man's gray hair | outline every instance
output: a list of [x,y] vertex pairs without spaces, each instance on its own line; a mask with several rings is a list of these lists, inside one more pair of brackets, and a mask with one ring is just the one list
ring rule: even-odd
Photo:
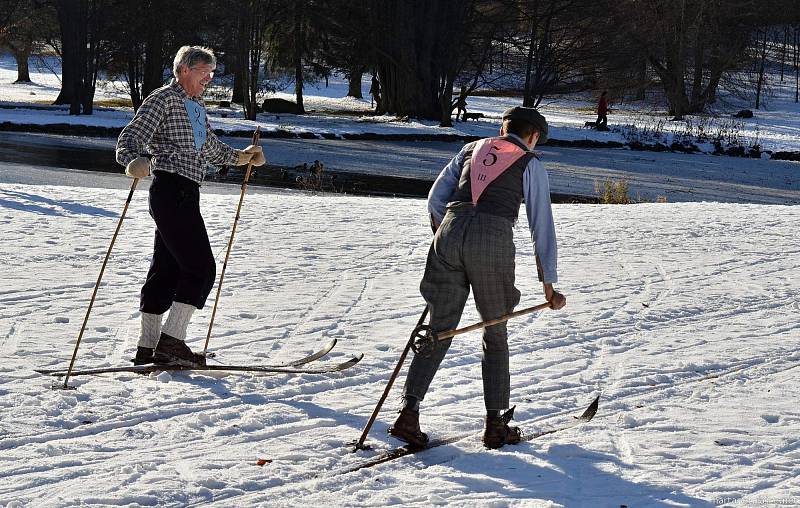
[[174,59],[173,66],[173,73],[176,78],[179,77],[179,72],[180,66],[185,65],[190,68],[198,64],[208,64],[216,67],[216,58],[211,48],[196,46],[182,46],[178,51]]

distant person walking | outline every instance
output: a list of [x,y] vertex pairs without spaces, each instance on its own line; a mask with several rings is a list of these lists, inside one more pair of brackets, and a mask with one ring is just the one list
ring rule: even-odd
[[462,86],[455,105],[457,109],[456,110],[456,122],[460,121],[459,120],[459,116],[462,116],[462,121],[466,121],[466,117],[462,115],[466,115],[466,108],[467,104],[466,100],[467,94],[466,86]]
[[[513,228],[523,201],[532,238],[539,279],[543,284],[543,293],[553,309],[561,309],[566,303],[565,297],[552,287],[557,280],[557,249],[547,173],[532,149],[537,143],[546,141],[548,129],[546,119],[533,108],[515,107],[505,110],[499,137],[487,138],[465,145],[441,172],[429,192],[428,205],[434,235],[420,289],[430,311],[430,325],[435,334],[457,327],[471,289],[481,320],[491,320],[510,313],[519,302],[520,293],[515,286],[515,250]],[[520,428],[508,426],[511,418],[509,360],[506,322],[484,328],[482,368],[484,402],[487,413],[483,444],[489,449],[520,442]],[[404,406],[388,433],[415,446],[424,447],[428,442],[428,436],[420,430],[419,407],[453,339],[439,341],[431,356],[416,355],[409,368],[404,390]]]
[[369,91],[372,99],[371,101],[371,105],[376,105],[378,110],[382,109],[381,108],[381,86],[376,73],[373,73],[371,80],[371,85]]
[[[201,96],[212,79],[217,60],[209,48],[182,46],[174,57],[173,72],[176,79],[170,84],[153,91],[144,101],[129,124],[121,131],[116,148],[116,160],[126,168],[127,176],[138,178],[154,175],[149,191],[149,212],[156,225],[152,262],[140,295],[141,332],[134,364],[173,363],[191,367],[205,365],[205,356],[192,352],[185,342],[188,325],[194,310],[202,308],[214,283],[216,264],[199,206],[200,186],[209,163],[217,165],[245,165],[252,161],[257,167],[266,163],[261,147],[252,145],[243,150],[237,150],[221,142],[210,127]],[[169,314],[162,328],[162,317],[169,309]]]
[[598,104],[597,112],[598,116],[597,120],[595,123],[595,128],[598,130],[608,130],[607,125],[607,116],[609,109],[608,101],[607,96],[607,91],[604,90],[601,94]]

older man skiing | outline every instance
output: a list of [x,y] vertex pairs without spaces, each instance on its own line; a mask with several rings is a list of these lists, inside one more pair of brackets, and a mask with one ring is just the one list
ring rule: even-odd
[[[154,175],[149,191],[149,210],[156,226],[152,261],[140,296],[141,332],[134,364],[175,363],[190,367],[205,366],[205,356],[192,352],[185,342],[188,325],[194,311],[203,307],[214,282],[216,266],[199,205],[199,189],[208,165],[263,165],[265,161],[261,147],[252,145],[243,150],[235,149],[218,140],[209,124],[201,96],[211,80],[216,66],[216,58],[209,48],[183,46],[176,55],[173,63],[174,82],[154,91],[146,98],[132,120],[121,132],[117,145],[117,161],[126,168],[126,174],[137,179]],[[168,311],[168,317],[162,327],[162,317]]]

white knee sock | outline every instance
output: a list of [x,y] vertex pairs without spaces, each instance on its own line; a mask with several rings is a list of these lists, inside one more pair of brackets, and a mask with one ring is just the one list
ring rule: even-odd
[[181,341],[185,341],[189,322],[196,308],[192,305],[179,302],[173,302],[167,319],[162,329],[162,332]]
[[151,348],[155,348],[158,342],[161,332],[162,318],[162,314],[153,314],[142,312],[141,315],[141,331],[139,340],[137,346]]

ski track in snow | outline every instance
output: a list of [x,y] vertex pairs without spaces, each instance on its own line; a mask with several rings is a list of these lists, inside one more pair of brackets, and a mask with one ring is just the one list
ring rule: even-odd
[[[0,257],[8,267],[0,276],[0,344],[6,360],[0,368],[0,501],[8,506],[138,505],[350,505],[635,506],[800,505],[800,418],[797,377],[800,372],[800,252],[798,207],[701,203],[622,206],[555,205],[559,243],[559,287],[568,297],[567,309],[527,315],[509,323],[513,402],[519,424],[533,432],[578,414],[595,394],[601,394],[600,410],[592,423],[500,451],[484,451],[478,438],[483,422],[479,332],[456,338],[423,404],[422,427],[436,438],[463,432],[472,436],[456,443],[350,474],[334,473],[398,444],[385,434],[395,417],[405,368],[368,438],[376,451],[349,452],[373,409],[424,305],[418,291],[430,237],[423,201],[268,191],[246,196],[209,346],[223,363],[282,363],[311,353],[333,337],[340,343],[322,362],[339,362],[363,350],[365,359],[347,372],[326,375],[122,374],[72,378],[76,391],[49,390],[55,379],[35,374],[32,369],[67,365],[127,190],[3,184],[0,188]],[[112,254],[79,351],[76,367],[124,364],[135,349],[138,331],[138,293],[149,263],[153,231],[143,188],[135,195]],[[213,249],[221,268],[237,203],[236,196],[203,193],[202,206]],[[517,225],[517,285],[524,294],[520,308],[542,302],[526,224]],[[194,314],[188,343],[202,350],[216,287],[204,309]],[[470,299],[461,327],[479,319]]]

